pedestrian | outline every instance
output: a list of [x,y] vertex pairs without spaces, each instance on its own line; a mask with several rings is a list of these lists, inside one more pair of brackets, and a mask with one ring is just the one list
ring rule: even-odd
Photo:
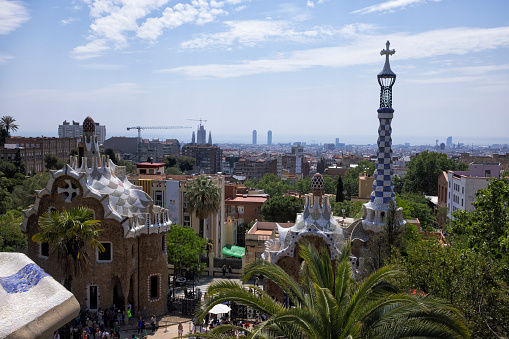
[[228,278],[230,278],[232,273],[232,269],[231,265],[228,265]]
[[152,333],[154,333],[156,328],[156,317],[154,314],[151,318],[151,319]]
[[225,264],[223,264],[222,269],[222,273],[223,279],[226,275],[227,268]]
[[260,275],[256,275],[255,282],[255,286],[258,287],[259,283],[259,279],[260,281],[259,276]]
[[181,322],[179,322],[178,329],[178,337],[181,338],[183,333],[183,326]]
[[138,322],[138,334],[142,333],[143,320],[142,316],[140,316]]

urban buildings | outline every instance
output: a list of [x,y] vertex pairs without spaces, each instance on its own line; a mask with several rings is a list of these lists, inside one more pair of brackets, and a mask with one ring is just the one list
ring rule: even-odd
[[258,131],[254,130],[252,132],[252,144],[255,145],[257,144],[257,132]]
[[195,160],[194,172],[198,173],[211,174],[215,174],[221,171],[222,154],[222,150],[218,146],[210,145],[205,145],[187,144],[182,147],[182,156],[186,156],[194,158]]
[[[499,179],[501,170],[500,163],[478,163],[474,162],[469,165],[469,171],[449,171],[447,174],[447,215],[449,218],[453,218],[452,213],[457,210],[462,210],[471,211],[475,209],[472,205],[476,198],[475,193],[481,189],[487,188],[492,178],[496,178]],[[441,193],[439,185],[439,194]],[[439,201],[441,200],[439,195]]]
[[62,162],[67,163],[72,150],[76,150],[77,146],[77,138],[73,137],[56,138],[40,137],[30,138],[14,136],[6,139],[4,146],[0,148],[0,159],[10,161],[14,160],[18,151],[22,161],[24,164],[25,170],[27,175],[43,172],[46,170],[44,158],[45,154],[55,154]]
[[[58,127],[58,138],[75,138],[79,139],[83,134],[83,127],[80,123],[73,120],[72,123],[65,121]],[[106,127],[97,123],[95,123],[96,134],[98,138],[99,145],[102,145],[106,139]]]
[[267,133],[267,145],[270,146],[272,145],[272,132],[270,129]]

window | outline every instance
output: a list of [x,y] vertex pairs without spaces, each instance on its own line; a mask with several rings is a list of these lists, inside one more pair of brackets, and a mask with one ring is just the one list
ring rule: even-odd
[[159,206],[163,207],[163,192],[161,191],[155,191],[154,194],[154,204]]
[[150,298],[153,299],[158,297],[158,276],[152,276],[150,279]]
[[151,302],[155,302],[160,300],[161,296],[161,274],[157,273],[159,274],[154,274],[149,276],[147,281],[148,287],[148,300]]
[[183,225],[185,227],[191,227],[191,218],[189,214],[184,214],[184,218]]
[[112,243],[110,242],[102,242],[100,243],[104,246],[105,250],[104,252],[99,252],[99,250],[95,251],[97,252],[97,261],[100,262],[106,263],[107,262],[111,262],[113,253],[112,252]]
[[44,259],[48,259],[49,257],[49,244],[48,242],[44,242],[39,244],[40,246],[40,257]]
[[162,247],[162,251],[164,254],[166,247],[166,238],[164,234],[162,237],[162,245],[161,243]]
[[464,199],[461,199],[461,205],[463,208],[464,203]]

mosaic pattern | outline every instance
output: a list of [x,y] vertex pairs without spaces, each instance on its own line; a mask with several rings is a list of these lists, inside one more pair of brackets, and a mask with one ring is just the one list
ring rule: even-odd
[[323,190],[324,186],[324,181],[323,177],[320,173],[316,173],[313,177],[311,181],[311,184],[312,190]]
[[151,198],[143,191],[137,189],[133,189],[132,184],[128,180],[122,181],[112,174],[112,167],[100,167],[94,166],[87,177],[87,182],[89,186],[102,193],[107,193],[110,197],[110,202],[112,207],[121,215],[131,216],[142,213],[148,213],[152,202]]
[[38,284],[41,279],[49,275],[43,271],[44,270],[34,263],[32,263],[25,266],[16,273],[10,276],[4,277],[0,277],[0,284],[6,292],[10,294],[26,292]]
[[391,150],[392,143],[391,134],[392,130],[391,125],[391,119],[381,117],[378,132],[379,137],[377,143],[378,146],[376,167],[374,175],[375,179],[373,183],[373,190],[371,194],[370,201],[376,204],[388,204],[390,200],[395,200],[395,195],[394,190],[392,164],[392,148]]

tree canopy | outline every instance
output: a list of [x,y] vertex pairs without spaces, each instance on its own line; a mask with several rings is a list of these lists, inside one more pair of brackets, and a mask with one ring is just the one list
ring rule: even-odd
[[294,196],[276,196],[265,201],[262,206],[261,211],[264,221],[275,222],[295,222],[297,213],[303,212],[304,201],[301,199]]
[[440,153],[424,151],[410,161],[407,165],[408,171],[404,178],[403,190],[406,192],[413,193],[431,195],[435,196],[438,195],[438,177],[443,171],[456,170],[467,170],[468,166],[462,163],[456,163],[453,159],[448,159],[446,153]]
[[45,242],[49,243],[51,251],[57,254],[61,260],[67,275],[73,277],[78,276],[87,270],[90,261],[89,258],[91,254],[87,252],[85,245],[88,241],[93,250],[105,251],[104,246],[97,240],[100,230],[98,227],[101,221],[93,219],[93,211],[85,207],[81,206],[69,210],[45,212],[39,219],[39,226],[43,230],[33,236],[32,240],[40,243]]
[[167,234],[167,247],[168,263],[174,265],[176,273],[178,268],[188,267],[195,269],[198,263],[199,256],[206,253],[207,240],[195,234],[194,230],[189,227],[184,227],[180,225],[172,225],[171,229]]
[[199,232],[200,236],[203,236],[203,221],[212,214],[217,212],[220,208],[221,203],[220,198],[221,200],[219,189],[212,179],[204,175],[202,175],[194,181],[187,184],[187,190],[184,196],[186,200],[189,211],[196,214],[200,221],[200,228]]
[[20,228],[20,224],[23,220],[23,216],[21,212],[14,210],[10,210],[6,214],[0,215],[0,252],[20,252],[26,247],[27,243],[27,239],[26,235],[22,232]]
[[[267,261],[257,261],[247,266],[243,278],[245,282],[252,276],[261,274],[282,289],[293,306],[289,307],[274,299],[261,288],[251,286],[251,291],[235,281],[227,280],[215,280],[208,288],[209,299],[201,305],[195,316],[200,322],[212,307],[223,302],[232,301],[245,305],[266,315],[267,319],[246,330],[248,338],[270,338],[281,336],[289,339],[368,338],[469,338],[465,320],[457,310],[445,304],[428,297],[403,292],[396,286],[389,283],[388,279],[399,276],[400,272],[391,267],[387,266],[379,270],[360,283],[356,283],[352,277],[352,267],[349,261],[349,248],[343,249],[341,256],[334,265],[326,248],[319,252],[310,244],[299,244],[299,253],[303,261],[300,269],[298,282],[280,267]],[[211,331],[210,337],[220,338],[220,334],[237,327],[230,325],[221,325]]]
[[470,212],[458,210],[453,213],[454,218],[451,223],[451,230],[453,234],[458,236],[459,240],[465,240],[467,247],[477,252],[488,256],[498,262],[506,280],[509,284],[509,183],[505,180],[499,180],[493,179],[486,189],[482,189],[476,192],[476,200],[472,204],[476,210]]
[[506,284],[497,277],[497,264],[480,253],[450,245],[445,246],[437,241],[429,239],[413,242],[408,247],[405,255],[393,259],[393,263],[399,265],[405,273],[397,280],[406,288],[421,291],[428,295],[445,300],[464,314],[473,338],[506,338],[509,333],[509,291]]

